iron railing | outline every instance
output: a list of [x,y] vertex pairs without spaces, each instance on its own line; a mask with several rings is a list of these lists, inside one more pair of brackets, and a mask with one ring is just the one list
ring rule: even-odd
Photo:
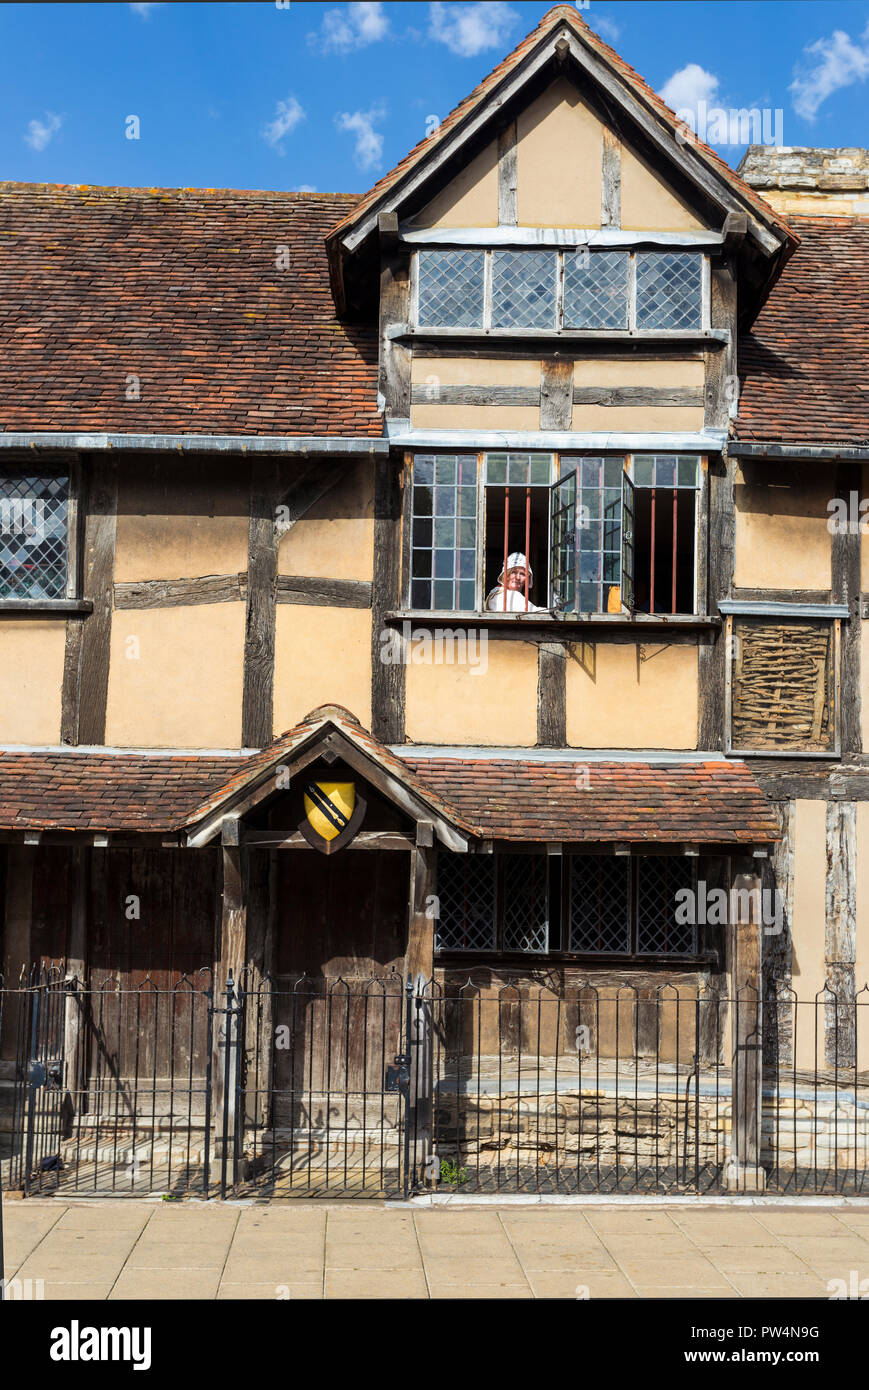
[[469,1193],[710,1193],[766,1190],[786,1194],[869,1194],[869,1048],[864,1027],[869,989],[845,999],[828,988],[804,1002],[791,990],[760,1000],[748,989],[735,999],[684,980],[654,987],[587,979],[571,985],[493,981],[489,971],[463,981],[410,983],[394,973],[377,979],[256,978],[249,973],[216,989],[208,969],[163,984],[147,977],[133,986],[114,977],[79,982],[55,967],[35,971],[14,989],[0,989],[0,1039],[6,1069],[0,1078],[0,1132],[5,1140],[4,1179],[26,1193],[56,1192],[222,1196],[344,1195],[406,1197],[417,1191]]

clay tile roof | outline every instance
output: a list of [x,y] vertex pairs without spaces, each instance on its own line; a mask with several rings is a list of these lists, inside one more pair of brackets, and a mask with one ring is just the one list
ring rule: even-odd
[[[0,430],[283,435],[382,436],[382,420],[377,411],[377,347],[375,327],[338,322],[331,293],[324,238],[335,219],[356,204],[356,196],[182,189],[134,189],[0,183]],[[139,376],[139,400],[127,400],[127,377]],[[276,266],[281,246],[289,257],[289,270]]]
[[466,757],[455,754],[414,759],[412,745],[399,757],[350,717],[333,710],[321,716],[319,711],[257,753],[240,757],[99,752],[0,752],[0,828],[180,834],[201,825],[322,732],[336,729],[428,807],[470,837],[524,841],[759,843],[780,838],[774,811],[744,763],[719,761],[673,764],[605,762],[582,765],[580,751],[575,762]]
[[158,833],[171,833],[209,791],[225,784],[239,768],[240,758],[188,755],[145,756],[140,754],[0,751],[0,827],[7,829],[69,830]]
[[780,838],[775,812],[745,764],[715,760],[700,763],[594,762],[584,765],[579,750],[575,763],[506,760],[427,757],[414,761],[410,748],[406,757],[411,766],[474,823],[483,838],[531,841],[746,843],[768,842]]
[[[536,45],[561,23],[567,23],[586,45],[615,70],[645,105],[651,107],[666,128],[674,132],[681,127],[674,112],[631,66],[581,19],[573,5],[562,3],[554,6],[542,18],[537,27],[526,36],[440,124],[436,130],[417,144],[396,166],[379,180],[333,227],[329,237],[335,237],[348,229],[425,157],[430,153],[467,117],[473,113]],[[696,139],[691,145],[766,222],[775,224],[789,239],[794,237],[788,221],[777,213],[708,145]]]
[[803,240],[784,269],[749,333],[740,338],[738,355],[741,390],[736,431],[740,440],[850,446],[869,445],[869,223],[856,218],[795,216],[790,219]]

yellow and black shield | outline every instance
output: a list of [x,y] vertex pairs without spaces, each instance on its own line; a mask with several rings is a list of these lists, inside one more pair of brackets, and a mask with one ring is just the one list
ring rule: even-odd
[[311,845],[328,855],[347,844],[357,832],[365,813],[365,801],[357,792],[355,783],[329,780],[316,780],[306,784],[303,800],[305,815],[299,829]]

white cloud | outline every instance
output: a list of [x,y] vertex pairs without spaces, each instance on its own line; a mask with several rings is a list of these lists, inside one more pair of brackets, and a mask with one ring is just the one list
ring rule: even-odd
[[451,52],[463,57],[474,57],[485,50],[503,48],[518,19],[517,12],[501,0],[479,0],[478,3],[459,4],[431,3],[430,8],[429,37],[446,45]]
[[164,7],[161,0],[137,0],[137,2],[129,4],[129,8],[135,13],[145,20],[149,18],[152,11]]
[[803,50],[814,62],[804,65],[804,71],[796,76],[789,88],[796,112],[809,122],[813,121],[822,103],[833,93],[858,81],[864,81],[869,73],[869,23],[856,44],[843,30],[835,30],[831,37],[818,40]]
[[302,184],[291,190],[300,193],[312,193],[317,191],[316,187],[312,185]]
[[354,153],[355,162],[359,168],[365,170],[377,167],[382,160],[383,142],[383,134],[374,129],[374,124],[385,116],[384,107],[376,107],[366,112],[340,113],[336,115],[335,120],[338,129],[353,133],[356,137]]
[[308,43],[325,53],[332,52],[346,53],[378,41],[386,37],[390,30],[390,22],[383,10],[383,3],[370,3],[366,0],[358,1],[341,9],[328,10],[324,17],[320,32],[308,34]]
[[261,133],[263,139],[280,154],[284,153],[281,141],[294,130],[297,125],[306,118],[305,113],[297,99],[291,95],[287,99],[277,102],[274,119],[266,125]]
[[590,27],[611,43],[615,43],[622,31],[622,26],[612,19],[595,11],[589,10],[582,13],[581,17],[588,23]]
[[700,100],[708,104],[716,99],[719,82],[718,78],[695,63],[690,63],[673,74],[661,89],[659,94],[671,109],[678,113],[688,110],[696,114]]
[[34,150],[41,151],[47,146],[56,132],[61,128],[62,118],[54,113],[46,112],[44,122],[36,119],[29,121],[28,131],[23,138]]

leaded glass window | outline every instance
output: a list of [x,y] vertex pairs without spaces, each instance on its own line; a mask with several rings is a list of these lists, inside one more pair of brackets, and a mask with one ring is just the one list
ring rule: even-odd
[[414,459],[411,528],[411,607],[419,610],[474,611],[476,599],[477,514],[477,459],[475,455],[419,455]]
[[[696,917],[696,912],[690,912],[690,903],[696,903],[696,887],[695,860],[676,856],[642,856],[637,858],[637,951],[641,954],[690,954],[696,952],[696,922],[680,920],[685,917]],[[686,904],[684,889],[692,895]]]
[[68,520],[69,478],[61,475],[22,474],[0,475],[0,598],[54,599],[66,596],[68,565]]
[[574,249],[480,249],[422,250],[418,253],[418,326],[432,328],[560,330],[641,331],[698,330],[703,328],[703,281],[705,256],[694,251],[643,251],[591,249],[583,245]]
[[564,297],[563,318],[564,326],[576,328],[626,329],[628,325],[629,277],[630,258],[627,252],[617,251],[590,252],[585,248],[580,248],[575,252],[564,252]]
[[437,874],[438,913],[435,937],[436,949],[444,951],[496,951],[544,954],[549,948],[549,863],[547,855],[507,853],[495,855],[457,854],[442,850],[438,853]]
[[455,854],[442,850],[438,855],[437,874],[438,915],[436,921],[435,948],[441,950],[481,951],[495,949],[495,858],[491,855]]
[[672,252],[658,253],[640,253],[636,259],[636,316],[638,329],[656,329],[671,330],[700,328],[702,323],[702,257],[695,253]]
[[692,909],[696,901],[696,860],[690,857],[662,855],[572,855],[567,857],[565,918],[568,928],[569,951],[579,954],[642,955],[696,955],[698,948],[696,914]]
[[483,327],[483,320],[485,251],[479,250],[432,250],[419,252],[418,323],[424,327]]
[[630,919],[630,860],[620,856],[575,855],[569,858],[569,948],[572,952],[629,953],[631,944]]
[[492,288],[492,328],[556,328],[557,253],[542,251],[527,252],[499,251],[493,253]]

